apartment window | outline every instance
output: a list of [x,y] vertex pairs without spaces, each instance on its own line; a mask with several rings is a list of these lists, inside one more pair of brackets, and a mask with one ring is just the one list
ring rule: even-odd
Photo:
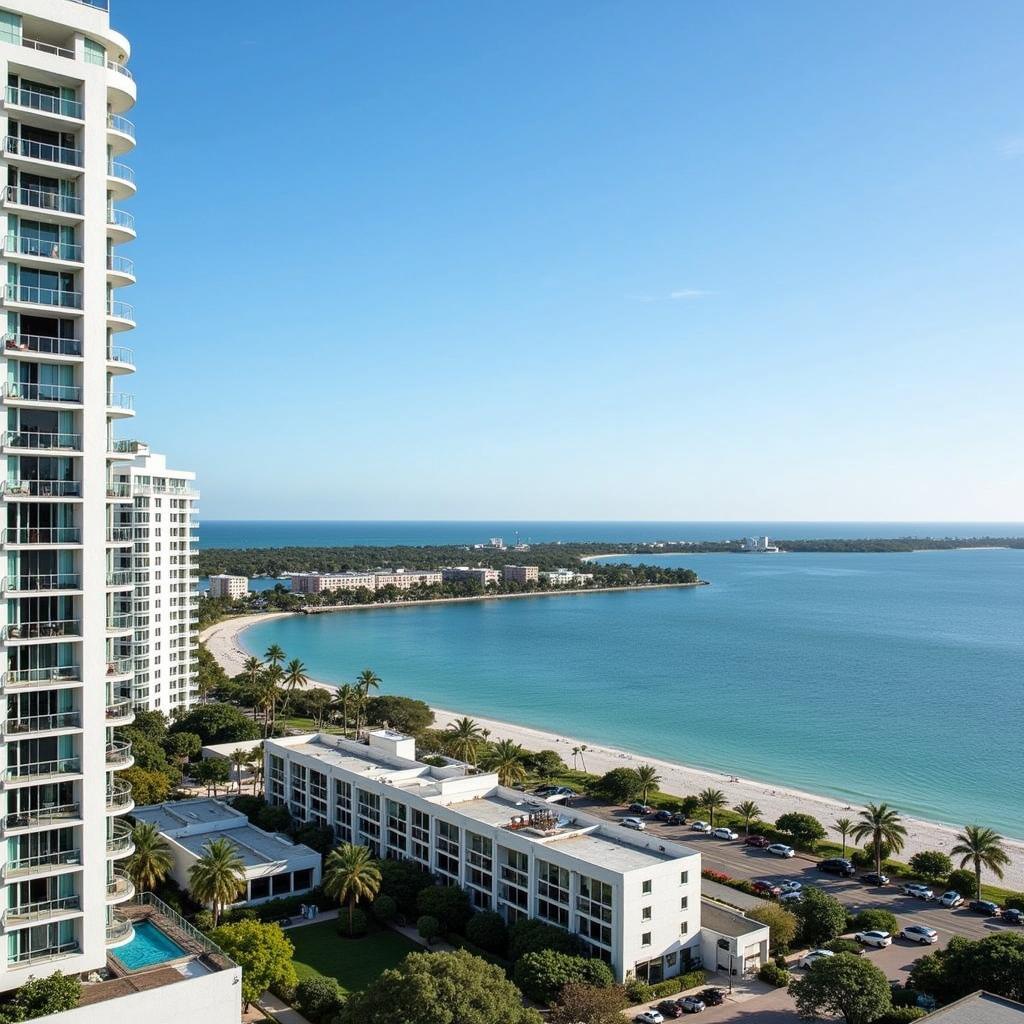
[[90,39],[86,38],[84,41],[84,58],[87,63],[101,65],[105,65],[106,61],[106,52],[104,47],[100,44]]
[[537,916],[565,928],[569,926],[569,870],[538,859],[538,869],[537,892],[538,897]]
[[684,885],[688,884],[688,871],[682,871],[680,874],[680,884]]
[[644,880],[642,883],[642,894],[651,894],[652,890],[652,880]]
[[525,909],[529,906],[528,879],[529,862],[527,854],[509,849],[501,849],[499,856],[500,873],[499,898],[512,906]]
[[688,921],[682,921],[680,925],[680,934],[684,935],[688,934]]
[[652,907],[648,906],[642,908],[642,920],[647,921],[652,920]]
[[387,815],[387,847],[388,856],[393,856],[398,859],[404,858],[407,848],[407,807],[400,802],[388,799],[386,803]]
[[460,831],[458,826],[445,821],[439,820],[437,824],[437,838],[435,867],[437,871],[451,879],[458,880],[459,870],[460,846]]
[[380,826],[380,799],[379,795],[360,790],[358,792],[358,829],[366,843],[375,852],[379,852]]
[[466,832],[467,852],[466,858],[467,864],[466,881],[473,904],[479,909],[485,909],[490,907],[493,884],[493,844],[490,838]]
[[268,787],[271,804],[285,804],[285,784],[284,761],[279,756],[270,755],[269,762]]
[[650,946],[652,942],[652,933],[648,932],[642,933],[641,942],[641,946]]
[[428,815],[421,811],[413,809],[411,832],[412,844],[412,857],[428,866],[430,858],[430,819]]
[[688,896],[683,896],[680,900],[680,910],[688,910]]
[[290,764],[290,783],[289,802],[292,813],[300,820],[304,821],[306,817],[306,786],[307,770],[305,766],[294,762]]
[[21,45],[22,33],[21,17],[16,14],[4,11],[0,11],[0,41],[17,45]]
[[328,814],[327,805],[327,779],[325,774],[311,769],[309,773],[309,808],[310,818],[320,827],[326,826]]

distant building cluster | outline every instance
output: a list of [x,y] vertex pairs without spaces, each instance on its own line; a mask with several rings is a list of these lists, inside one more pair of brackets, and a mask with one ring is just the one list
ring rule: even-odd
[[293,593],[304,594],[315,594],[327,591],[368,589],[375,591],[390,586],[406,590],[418,585],[439,584],[443,582],[442,570],[413,570],[397,569],[366,572],[317,573],[313,572],[289,573]]
[[759,537],[749,537],[744,540],[742,546],[742,551],[753,553],[778,553],[780,549],[775,545],[771,544],[769,537],[765,536]]

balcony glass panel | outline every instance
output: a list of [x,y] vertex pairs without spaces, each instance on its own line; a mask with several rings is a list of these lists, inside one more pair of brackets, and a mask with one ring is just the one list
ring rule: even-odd
[[69,99],[36,89],[8,85],[7,90],[7,103],[39,111],[79,119],[83,118],[83,105],[77,100]]
[[6,136],[5,147],[8,153],[20,156],[68,166],[83,167],[83,154],[82,150],[29,139]]

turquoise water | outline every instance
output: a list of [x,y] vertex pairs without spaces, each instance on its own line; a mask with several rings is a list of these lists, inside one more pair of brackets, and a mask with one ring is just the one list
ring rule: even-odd
[[116,949],[113,954],[128,970],[136,970],[178,959],[186,955],[186,951],[156,926],[150,922],[144,921],[135,925],[133,939],[122,947]]
[[312,677],[340,683],[371,665],[384,680],[383,689],[473,714],[492,716],[673,760],[863,802],[884,799],[910,814],[956,824],[976,820],[1024,838],[1024,806],[1020,791],[1024,641],[1024,551],[967,550],[897,554],[708,555],[672,556],[649,560],[693,567],[714,585],[707,587],[375,610],[274,620],[244,633],[244,645],[259,654],[273,641],[304,661]]

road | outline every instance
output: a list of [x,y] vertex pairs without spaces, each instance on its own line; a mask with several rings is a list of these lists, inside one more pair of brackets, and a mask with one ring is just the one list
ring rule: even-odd
[[[691,831],[688,826],[670,826],[649,820],[647,832],[688,846],[700,852],[704,868],[723,872],[734,878],[781,881],[795,878],[805,885],[812,884],[833,895],[854,912],[866,909],[886,909],[897,915],[902,924],[920,924],[936,929],[943,945],[954,933],[975,939],[1006,929],[1021,931],[1020,926],[1005,925],[962,908],[954,910],[902,895],[893,884],[882,888],[866,886],[854,879],[845,879],[817,871],[816,861],[799,855],[793,858],[778,858],[760,849],[745,846],[742,840],[724,841]],[[581,798],[574,805],[608,820],[617,822],[627,811]],[[923,953],[928,947],[916,947]]]

